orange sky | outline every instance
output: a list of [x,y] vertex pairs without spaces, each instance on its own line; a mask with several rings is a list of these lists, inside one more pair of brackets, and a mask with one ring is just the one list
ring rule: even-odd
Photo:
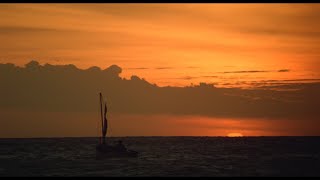
[[[42,64],[73,64],[80,68],[85,69],[95,65],[104,69],[114,64],[122,68],[121,76],[129,79],[132,75],[136,75],[160,86],[185,86],[201,82],[214,83],[219,87],[254,87],[253,83],[271,80],[292,80],[292,82],[303,82],[320,81],[320,22],[320,4],[209,4],[95,4],[53,4],[0,4],[0,63],[13,63],[22,67],[31,60],[36,60]],[[303,125],[302,121],[284,121],[225,119],[215,121],[205,117],[189,117],[183,121],[177,117],[154,117],[154,121],[150,124],[146,122],[147,117],[142,118],[136,117],[136,126],[128,125],[120,121],[129,117],[115,116],[115,126],[122,130],[114,130],[110,135],[194,135],[223,136],[229,133],[241,133],[246,136],[257,135],[302,135],[312,127],[312,122]],[[92,129],[84,130],[89,126],[88,122],[84,122],[73,131],[60,129],[72,137],[81,131],[86,135],[95,135]],[[3,127],[8,127],[0,136],[5,137],[11,133],[15,124],[10,123],[10,118],[20,118],[16,113],[10,115],[2,109],[1,113],[8,117]],[[37,136],[42,133],[51,136],[56,136],[57,132],[44,131],[51,128],[43,124],[44,129],[25,129],[26,134]],[[28,113],[29,121],[45,115]],[[58,116],[68,118],[67,114],[56,114],[51,118]],[[141,131],[138,125],[143,125],[150,128]],[[165,130],[157,128],[162,126],[171,127]],[[92,119],[93,115],[87,115],[87,119]],[[55,127],[59,129],[60,125],[57,121]],[[309,134],[314,134],[315,130],[311,130]],[[289,127],[285,132],[283,127]],[[125,128],[134,128],[129,131]]]
[[[316,79],[320,78],[318,70],[320,66],[318,53],[320,36],[319,13],[320,4],[244,4],[0,4],[0,37],[2,42],[0,46],[0,63],[12,62],[22,66],[33,58],[41,63],[64,64],[74,64],[81,68],[87,68],[91,66],[98,66],[105,68],[113,64],[118,65],[124,69],[121,76],[127,78],[133,75],[137,75],[161,86],[168,85],[183,86],[204,81],[222,85],[228,83],[238,87],[240,81],[251,81],[277,79]],[[268,71],[256,73],[221,73],[235,71]],[[289,72],[282,73],[276,72],[286,68]]]
[[[245,136],[313,136],[318,135],[319,129],[312,120],[283,120],[261,119],[242,119],[220,118],[214,118],[198,116],[183,116],[161,115],[146,116],[140,115],[130,115],[108,114],[109,122],[108,136],[199,136],[226,136],[230,133],[240,133]],[[99,118],[99,113],[76,112],[39,112],[17,111],[13,113],[9,111],[0,111],[1,117],[4,117],[1,121],[0,134],[0,138],[43,137],[76,137],[99,136],[101,131]],[[24,119],[19,124],[15,123],[17,119]]]

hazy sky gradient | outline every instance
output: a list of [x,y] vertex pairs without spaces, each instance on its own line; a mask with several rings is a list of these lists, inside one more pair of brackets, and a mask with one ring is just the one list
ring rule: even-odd
[[[0,119],[0,137],[82,136],[95,136],[99,120],[98,92],[102,91],[107,98],[110,109],[111,125],[110,135],[115,136],[138,135],[194,135],[223,136],[233,132],[249,135],[319,135],[320,70],[320,4],[217,4],[89,4],[47,4],[0,4]],[[197,86],[200,82],[213,83],[215,87],[203,85]],[[40,62],[29,63],[31,59]],[[237,87],[233,89],[225,87]]]

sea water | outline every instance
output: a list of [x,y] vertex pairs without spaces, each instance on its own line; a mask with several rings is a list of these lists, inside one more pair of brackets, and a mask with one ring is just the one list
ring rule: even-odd
[[232,138],[224,137],[112,137],[107,139],[109,143],[116,143],[117,140],[121,139],[127,148],[140,152],[140,155],[136,158],[118,158],[96,159],[96,152],[95,148],[99,138],[48,138],[26,139],[0,139],[0,176],[320,176],[320,137],[236,137]]

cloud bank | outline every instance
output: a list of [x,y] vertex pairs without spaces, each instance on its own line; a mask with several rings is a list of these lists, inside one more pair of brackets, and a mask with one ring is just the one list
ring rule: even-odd
[[[67,65],[55,65],[47,64],[41,65],[35,61],[31,61],[23,67],[19,67],[12,64],[0,64],[0,77],[1,87],[0,100],[0,107],[2,110],[11,109],[37,111],[85,112],[93,112],[98,111],[98,93],[102,92],[105,96],[111,112],[122,114],[161,114],[184,115],[197,115],[215,117],[256,118],[273,118],[302,119],[307,118],[318,119],[320,115],[318,108],[320,104],[320,83],[307,83],[303,84],[299,83],[289,85],[294,86],[299,90],[291,91],[283,91],[256,89],[249,90],[233,88],[216,88],[213,84],[201,83],[199,85],[183,87],[159,87],[137,76],[133,76],[129,79],[122,78],[119,76],[122,72],[121,66],[113,65],[105,69],[101,69],[98,67],[93,67],[86,69],[79,69],[75,66],[71,64]],[[277,86],[285,86],[281,84]]]

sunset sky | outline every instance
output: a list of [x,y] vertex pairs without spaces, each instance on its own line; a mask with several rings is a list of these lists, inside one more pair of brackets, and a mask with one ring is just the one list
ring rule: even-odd
[[[93,66],[97,66],[103,69],[115,64],[123,69],[119,77],[129,79],[133,75],[143,78],[150,83],[161,87],[168,86],[183,87],[202,82],[213,83],[217,87],[228,87],[253,88],[273,82],[282,83],[309,83],[320,82],[320,22],[320,4],[203,4],[191,4],[0,4],[0,63],[12,63],[18,66],[22,67],[33,59],[44,65],[48,63],[54,65],[72,64],[81,69],[87,69]],[[265,120],[251,122],[249,127],[246,122],[254,120],[245,120],[225,119],[218,121],[211,121],[206,117],[197,118],[193,117],[182,125],[178,117],[171,116],[160,121],[159,117],[153,118],[164,125],[176,125],[174,130],[168,129],[167,135],[223,135],[241,132],[245,135],[304,135],[296,130],[303,126],[306,132],[312,128],[312,122],[303,125],[303,121],[271,121]],[[195,122],[198,125],[205,124],[214,128],[210,130],[188,129],[189,125]],[[113,135],[152,135],[152,131],[139,134],[140,129],[135,134],[133,130],[125,132],[121,130]],[[21,118],[17,115],[12,116],[3,106],[0,111],[9,119]],[[160,135],[166,135],[153,124],[150,128]],[[7,123],[8,129],[2,136],[9,136],[12,125]],[[286,126],[286,122],[291,125],[292,131],[280,129]],[[31,115],[29,111],[26,115],[31,119],[39,114]],[[143,118],[138,118],[137,122],[144,124]],[[126,124],[116,124],[119,129]],[[40,132],[33,136],[41,136]],[[275,124],[279,129],[275,130]],[[318,131],[313,128],[312,132]]]
[[[106,67],[115,64],[123,68],[122,78],[137,75],[160,86],[170,85],[183,86],[202,81],[223,84],[231,84],[239,86],[243,81],[299,79],[320,79],[319,69],[320,65],[319,57],[320,27],[319,23],[320,13],[320,4],[248,4],[243,4],[1,4],[0,35],[1,40],[0,49],[0,63],[11,62],[21,66],[34,59],[41,63],[62,64],[73,64],[83,69],[93,66]],[[245,71],[264,71],[253,73],[235,73]],[[284,72],[278,70],[289,70]]]

